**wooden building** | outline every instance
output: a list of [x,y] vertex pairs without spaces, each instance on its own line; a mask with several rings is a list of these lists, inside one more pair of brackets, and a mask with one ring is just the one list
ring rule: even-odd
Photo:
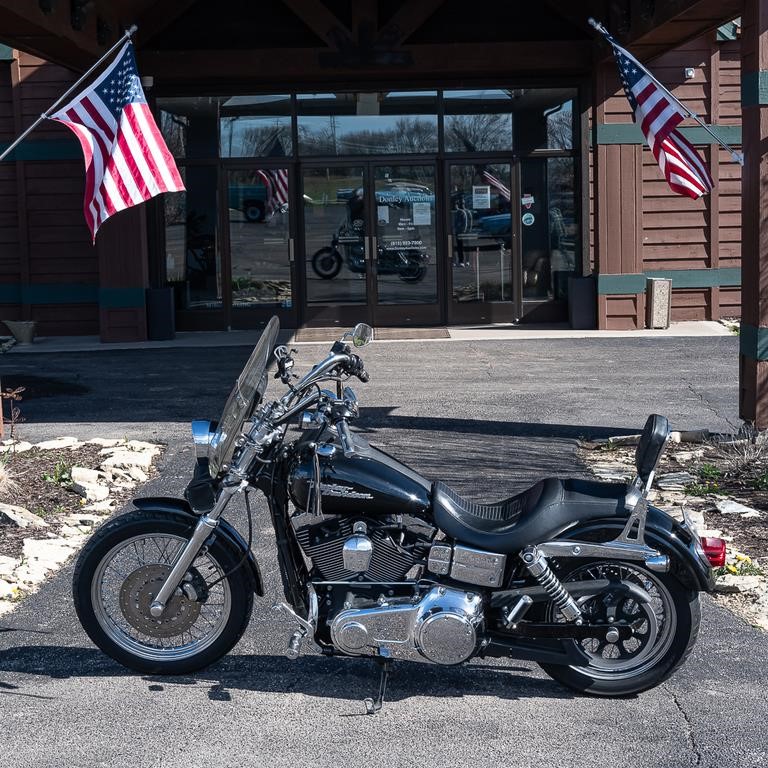
[[[178,329],[258,327],[275,312],[286,326],[343,324],[364,318],[376,325],[559,321],[567,317],[570,283],[579,288],[579,309],[595,307],[599,328],[643,327],[647,276],[672,278],[674,320],[741,315],[741,416],[768,428],[768,260],[766,135],[768,123],[768,0],[551,0],[530,4],[448,0],[270,0],[255,4],[232,0],[0,0],[0,144],[8,143],[134,22],[139,69],[188,189],[121,214],[105,224],[94,247],[78,212],[84,183],[77,145],[59,125],[41,127],[0,169],[0,319],[36,319],[42,333],[96,333],[105,341],[146,338],[148,287],[174,303]],[[741,170],[695,125],[684,128],[706,158],[716,181],[714,192],[698,202],[671,195],[631,120],[608,49],[586,22],[593,15],[736,148],[743,146],[746,163]],[[584,299],[591,279],[597,299]]]

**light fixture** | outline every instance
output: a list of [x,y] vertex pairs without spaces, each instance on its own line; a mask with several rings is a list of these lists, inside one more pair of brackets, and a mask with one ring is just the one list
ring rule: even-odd
[[695,75],[695,68],[693,67],[686,67],[684,70],[684,76],[686,80],[694,79]]

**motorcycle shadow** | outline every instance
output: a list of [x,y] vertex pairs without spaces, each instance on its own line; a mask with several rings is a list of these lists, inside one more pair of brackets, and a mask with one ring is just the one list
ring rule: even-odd
[[[150,691],[160,694],[172,692],[175,686],[197,686],[208,699],[214,701],[231,701],[236,691],[253,691],[263,693],[297,693],[319,698],[353,701],[374,695],[378,686],[379,668],[372,660],[308,655],[293,661],[277,655],[243,654],[228,656],[205,670],[189,676],[142,675]],[[461,667],[438,666],[398,660],[393,666],[386,698],[388,702],[404,701],[413,697],[460,698],[466,696],[492,696],[508,700],[529,698],[570,699],[576,696],[553,681],[530,674],[536,667],[503,666],[481,661]],[[9,647],[0,656],[0,673],[44,676],[50,679],[136,677],[140,675],[120,666],[96,649],[47,645]],[[32,696],[15,677],[13,683],[0,680],[0,694]]]

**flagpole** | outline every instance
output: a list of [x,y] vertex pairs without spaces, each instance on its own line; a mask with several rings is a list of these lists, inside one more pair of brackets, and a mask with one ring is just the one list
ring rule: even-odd
[[[635,61],[643,70],[651,80],[665,92],[680,108],[685,113],[692,119],[698,123],[708,134],[714,138],[716,142],[730,153],[733,160],[743,166],[744,164],[744,158],[743,153],[736,151],[719,136],[694,112],[673,95],[668,88],[661,83],[658,79],[629,52],[625,51],[629,57]],[[596,21],[593,17],[588,17],[588,23],[607,38],[610,34],[601,23]]]
[[92,66],[61,96],[43,113],[18,137],[0,154],[0,163],[44,120],[49,118],[50,113],[54,111],[58,105],[70,96],[100,65],[124,43],[126,39],[130,40],[131,36],[139,29],[136,25],[133,25],[124,31],[124,35]]

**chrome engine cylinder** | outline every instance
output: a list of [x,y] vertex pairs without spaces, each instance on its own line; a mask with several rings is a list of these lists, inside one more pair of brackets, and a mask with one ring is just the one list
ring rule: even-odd
[[528,546],[520,554],[521,559],[528,570],[545,590],[567,621],[577,621],[581,616],[581,611],[577,604],[551,569],[544,555],[534,546]]
[[342,552],[343,562],[345,570],[353,572],[362,573],[368,571],[373,553],[373,545],[371,540],[367,535],[367,527],[365,522],[359,521],[354,524],[353,529],[353,536],[346,540],[343,546]]

